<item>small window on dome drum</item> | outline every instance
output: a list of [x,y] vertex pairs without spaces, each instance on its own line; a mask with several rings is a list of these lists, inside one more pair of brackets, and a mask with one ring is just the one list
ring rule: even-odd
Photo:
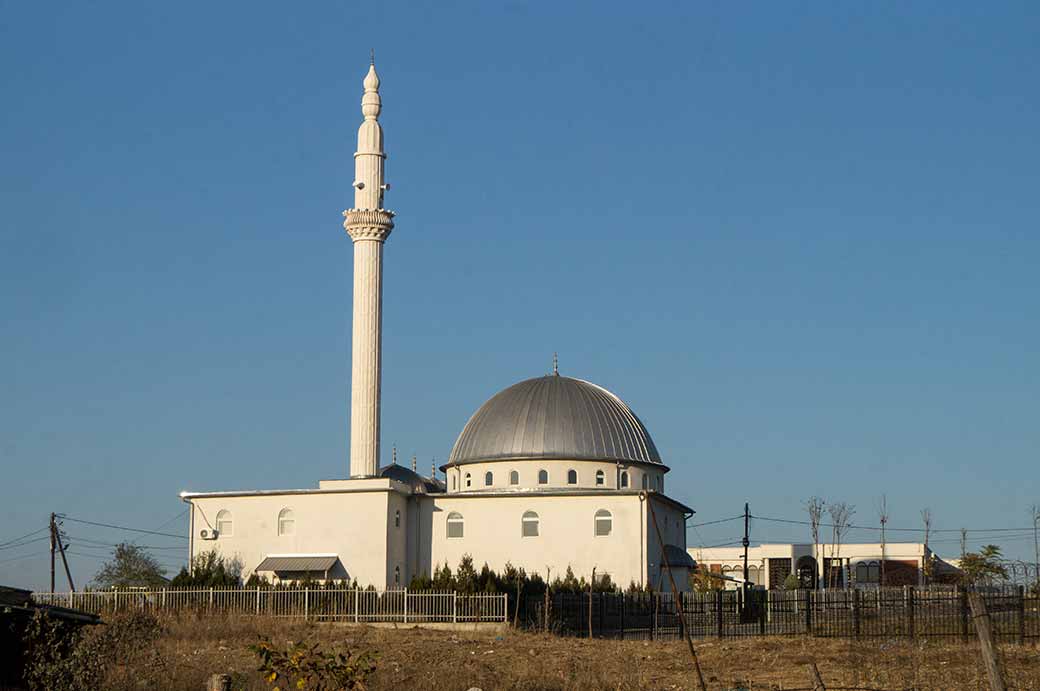
[[519,480],[518,471],[512,469],[509,476],[509,485],[519,485]]
[[493,472],[489,471],[485,473],[484,482],[485,486],[493,486]]
[[575,486],[578,482],[578,478],[576,470],[570,469],[567,474],[567,483]]
[[604,485],[605,481],[605,475],[602,470],[598,470],[595,475],[596,481],[596,486],[600,486]]
[[644,490],[649,488],[649,479],[648,475],[644,474],[643,473],[642,480],[642,489],[645,489]]
[[465,484],[466,488],[471,487],[472,481],[471,474],[466,472],[465,477]]
[[629,477],[627,471],[622,471],[620,478],[620,486],[623,488],[627,488],[629,485]]
[[548,472],[543,469],[538,471],[538,484],[548,484]]

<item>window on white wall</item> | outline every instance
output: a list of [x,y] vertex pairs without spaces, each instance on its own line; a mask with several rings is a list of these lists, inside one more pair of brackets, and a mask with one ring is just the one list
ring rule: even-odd
[[648,489],[649,482],[649,478],[647,474],[643,474],[642,479],[642,489]]
[[627,488],[629,485],[629,476],[627,471],[622,471],[620,478],[620,486],[623,488]]
[[596,485],[601,486],[605,484],[605,475],[603,470],[597,470],[595,477]]
[[538,484],[548,484],[548,471],[543,469],[538,471]]
[[465,477],[465,487],[469,488],[470,486],[471,488],[472,481],[471,474],[466,472]]
[[217,513],[216,520],[216,529],[218,533],[218,537],[229,537],[233,535],[233,521],[231,512],[227,510],[222,510]]
[[518,471],[512,469],[509,476],[509,485],[519,485],[519,478]]
[[394,521],[395,528],[399,528],[400,526],[401,517],[400,510],[395,510]]
[[539,518],[537,513],[533,511],[526,511],[522,517],[522,537],[534,537],[539,536]]
[[446,536],[449,538],[462,538],[464,535],[464,525],[463,516],[457,512],[452,512],[448,514],[446,521],[447,527]]
[[485,473],[484,482],[485,486],[493,486],[493,472],[489,471]]
[[288,508],[283,508],[278,515],[278,535],[291,535],[295,533],[295,525],[294,512]]
[[595,536],[610,536],[612,529],[612,514],[606,510],[602,509],[596,511],[594,519]]
[[569,484],[576,485],[578,482],[578,478],[577,471],[573,469],[569,469],[567,475],[567,483]]
[[456,475],[452,473],[451,480],[451,484],[452,490],[456,490],[457,479]]
[[394,585],[400,585],[400,567],[395,565],[394,572]]

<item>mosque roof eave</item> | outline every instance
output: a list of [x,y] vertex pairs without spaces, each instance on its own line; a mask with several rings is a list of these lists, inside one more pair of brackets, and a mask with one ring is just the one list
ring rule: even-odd
[[475,458],[467,460],[453,461],[437,466],[441,472],[445,472],[450,468],[482,463],[515,462],[553,461],[566,462],[597,462],[630,466],[653,468],[667,472],[671,470],[670,466],[658,461],[646,461],[616,458],[606,458],[599,456],[587,456],[573,455],[565,457],[553,454],[535,455],[524,455],[506,454],[497,457]]

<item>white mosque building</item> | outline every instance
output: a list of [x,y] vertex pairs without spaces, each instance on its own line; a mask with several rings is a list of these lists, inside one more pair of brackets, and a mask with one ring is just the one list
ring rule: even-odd
[[625,586],[631,582],[660,589],[667,583],[663,568],[666,559],[680,588],[688,588],[688,570],[695,566],[686,549],[686,522],[693,510],[665,494],[666,467],[644,424],[618,396],[595,384],[554,373],[513,384],[493,396],[474,413],[459,434],[447,463],[440,468],[446,479],[423,476],[395,463],[379,468],[383,247],[394,226],[392,212],[383,207],[385,162],[378,77],[373,63],[365,79],[356,160],[354,207],[342,213],[354,248],[350,477],[319,481],[317,489],[247,490],[180,493],[190,507],[190,557],[211,551],[242,561],[244,578],[255,572],[272,580],[346,579],[381,589],[403,587],[416,575],[429,575],[441,564],[457,565],[464,554],[499,571],[508,563],[532,573],[562,575],[569,566],[578,577],[608,574],[614,583]]

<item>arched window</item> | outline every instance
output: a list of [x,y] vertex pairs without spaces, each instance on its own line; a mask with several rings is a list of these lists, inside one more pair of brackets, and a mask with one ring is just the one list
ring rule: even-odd
[[526,511],[522,517],[522,537],[535,537],[539,535],[539,518],[537,513],[533,511]]
[[464,535],[464,525],[463,516],[457,512],[452,512],[448,514],[446,521],[447,529],[446,534],[447,538],[462,538]]
[[627,471],[622,471],[620,478],[620,486],[623,488],[627,488],[629,485],[629,477]]
[[760,575],[760,571],[758,567],[754,566],[749,566],[748,573],[749,573],[748,578],[750,582],[756,585],[761,585]]
[[395,510],[394,520],[395,528],[399,528],[400,526],[400,518],[401,520],[400,510]]
[[578,481],[577,471],[573,469],[569,469],[567,475],[567,484],[577,485]]
[[509,475],[509,485],[519,485],[519,478],[518,471],[512,470]]
[[642,489],[646,490],[649,486],[649,479],[648,475],[644,474],[642,476]]
[[220,510],[216,517],[216,529],[218,533],[218,537],[229,537],[233,535],[233,521],[231,512],[227,510]]
[[604,471],[598,470],[595,475],[596,485],[600,486],[604,485],[605,481],[605,476]]
[[400,582],[400,568],[399,566],[395,566],[394,571],[394,584],[399,586]]
[[471,488],[472,481],[471,474],[466,472],[465,477],[465,487],[469,488],[470,486]]
[[609,511],[602,509],[596,511],[594,518],[594,532],[595,536],[610,536],[612,529],[612,516]]
[[451,484],[452,490],[456,490],[457,476],[454,474],[452,474],[451,479]]
[[538,471],[538,484],[548,484],[548,471],[543,469]]
[[295,533],[295,527],[294,512],[288,508],[283,508],[278,515],[278,535],[291,535]]
[[658,475],[657,477],[656,475],[656,482],[658,491],[662,491],[663,493],[663,477],[662,475]]
[[485,473],[484,482],[485,486],[493,486],[493,472],[489,471]]

